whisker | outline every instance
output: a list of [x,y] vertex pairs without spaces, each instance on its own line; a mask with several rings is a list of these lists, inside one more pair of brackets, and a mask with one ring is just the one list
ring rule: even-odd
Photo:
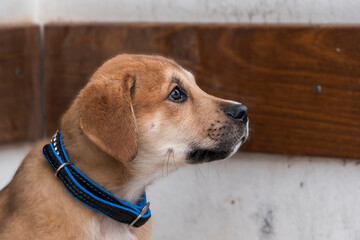
[[214,166],[215,172],[217,176],[218,180],[218,182],[222,182],[220,181],[221,177],[220,179],[219,168],[219,166],[218,168],[219,164],[218,162],[215,162]]
[[206,179],[204,174],[203,174],[199,165],[197,165],[197,169],[202,177],[204,178],[202,179]]
[[207,180],[209,183],[210,179],[210,165],[212,164],[207,164],[208,168],[207,171],[208,169],[207,174]]
[[164,172],[165,158],[164,156],[163,161],[162,168],[162,172],[161,177],[164,177],[163,172]]
[[164,168],[166,159],[169,154],[169,149],[165,154],[163,160],[162,169],[162,173],[161,177],[164,177]]
[[173,150],[172,152],[172,156],[173,164],[175,168],[176,171],[177,169],[176,163],[175,160],[175,154]]
[[169,170],[169,166],[170,158],[170,154],[168,154],[167,163],[167,176],[168,178]]

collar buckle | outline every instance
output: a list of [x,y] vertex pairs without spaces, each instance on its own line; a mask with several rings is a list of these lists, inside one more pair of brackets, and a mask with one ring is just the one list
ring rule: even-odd
[[147,202],[145,206],[142,209],[140,213],[136,218],[134,221],[129,224],[128,228],[132,227],[140,218],[146,214],[150,206],[150,202]]

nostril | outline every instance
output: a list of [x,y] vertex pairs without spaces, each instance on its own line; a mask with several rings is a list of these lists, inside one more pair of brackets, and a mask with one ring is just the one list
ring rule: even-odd
[[247,112],[243,111],[239,113],[238,119],[244,119],[246,117],[246,113]]
[[239,121],[243,123],[247,123],[247,107],[244,105],[240,104],[237,104],[230,106],[228,109],[227,115],[234,119],[235,120]]

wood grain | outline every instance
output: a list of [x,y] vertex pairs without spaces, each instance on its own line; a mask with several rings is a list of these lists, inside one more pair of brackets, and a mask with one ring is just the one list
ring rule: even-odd
[[0,143],[35,140],[41,138],[43,132],[41,100],[40,54],[40,32],[38,26],[4,26],[0,28],[0,123]]
[[[160,54],[174,59],[194,73],[199,85],[210,94],[242,102],[249,107],[251,138],[244,146],[244,150],[251,151],[289,154],[326,156],[346,158],[360,158],[360,27],[344,26],[268,26],[165,24],[82,24],[78,25],[65,24],[61,25],[46,25],[45,30],[45,72],[47,88],[47,130],[50,135],[58,128],[59,117],[79,90],[87,81],[89,77],[104,60],[121,53],[135,53]],[[314,88],[318,84],[322,89],[322,93],[315,93]]]

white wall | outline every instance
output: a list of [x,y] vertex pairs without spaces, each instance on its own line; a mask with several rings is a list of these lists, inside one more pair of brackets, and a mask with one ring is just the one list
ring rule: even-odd
[[[157,240],[261,240],[360,240],[360,209],[359,205],[360,193],[360,166],[354,161],[346,163],[339,159],[282,156],[265,154],[240,153],[228,160],[184,168],[173,173],[150,186],[148,190],[148,197],[151,203],[153,218],[153,235],[152,239]],[[30,144],[0,147],[0,189],[10,180],[22,158],[30,150]]]
[[0,0],[0,22],[18,21],[17,22],[27,21],[30,19],[38,23],[61,21],[116,21],[171,22],[224,22],[247,23],[360,23],[360,17],[359,11],[360,7],[360,0],[131,0],[44,0]]
[[22,143],[24,144],[20,144],[4,145],[0,146],[0,189],[2,189],[10,180],[14,174],[17,168],[20,164],[22,160],[30,150],[31,148],[31,144],[27,143]]
[[164,239],[181,240],[185,239],[208,240],[324,240],[360,240],[360,166],[354,162],[345,164],[339,159],[302,157],[293,157],[276,155],[239,153],[231,159],[219,162],[183,169],[158,182],[150,188],[149,197],[152,201],[152,208],[154,219],[154,239]]
[[356,0],[180,0],[176,1],[172,0],[135,0],[131,1],[125,0],[79,0],[75,1],[71,0],[54,1],[44,0],[38,0],[39,16],[38,20],[42,22],[57,21],[147,21],[174,22],[238,22],[261,23],[276,23],[280,22],[285,23],[339,23],[360,22],[360,16],[359,11],[360,7],[360,1]]
[[34,2],[37,0],[0,0],[0,23],[7,24],[12,24],[21,22],[27,22],[25,23],[33,22],[35,18],[35,6]]

